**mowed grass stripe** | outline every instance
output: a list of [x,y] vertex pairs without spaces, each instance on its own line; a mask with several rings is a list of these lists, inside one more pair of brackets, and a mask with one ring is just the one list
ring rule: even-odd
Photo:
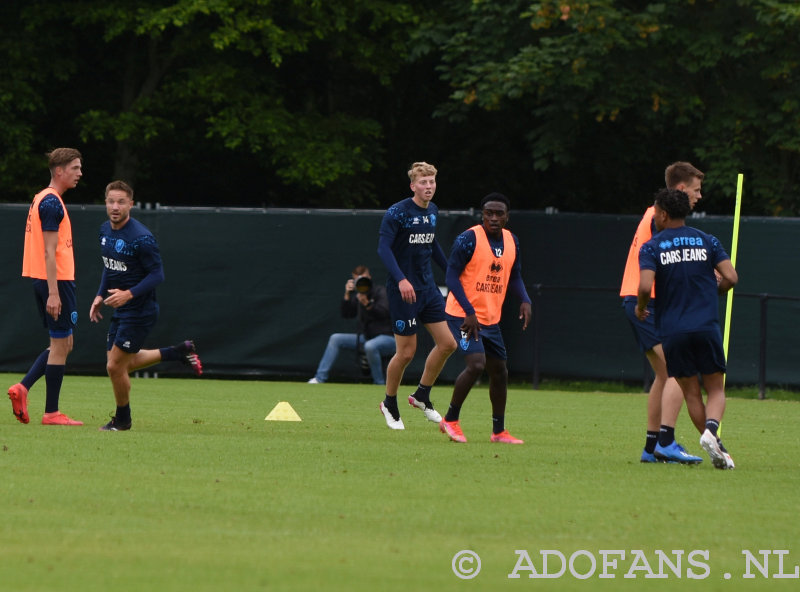
[[[646,401],[645,394],[510,390],[506,426],[526,443],[520,446],[490,444],[490,407],[486,387],[476,387],[461,412],[467,445],[450,443],[437,427],[400,400],[406,431],[388,431],[377,407],[383,392],[375,386],[194,379],[133,379],[133,429],[126,433],[97,432],[114,406],[107,378],[66,376],[61,409],[87,424],[78,428],[40,426],[44,381],[30,392],[31,425],[20,425],[8,409],[0,418],[3,511],[0,570],[4,590],[331,590],[447,590],[545,587],[552,590],[637,588],[646,578],[624,579],[632,557],[619,561],[614,579],[590,578],[591,584],[566,575],[558,579],[509,579],[520,549],[527,549],[538,570],[541,550],[590,551],[600,560],[600,549],[644,550],[658,572],[655,550],[708,550],[711,573],[702,580],[687,580],[685,555],[680,578],[657,579],[659,589],[752,589],[759,581],[743,579],[742,549],[789,549],[785,570],[800,562],[800,540],[796,525],[799,480],[796,429],[799,407],[795,402],[730,399],[722,436],[737,463],[736,471],[715,471],[707,458],[699,467],[640,465]],[[470,582],[457,578],[450,567],[453,555],[466,548],[481,555],[481,573]],[[289,401],[303,422],[265,422],[264,417],[280,401]],[[678,438],[690,451],[705,457],[686,413],[679,420]],[[444,413],[451,387],[435,386],[432,399]],[[769,580],[769,586],[784,586],[793,580]],[[578,557],[576,567],[586,572],[589,563]],[[0,375],[10,385],[18,375]]]

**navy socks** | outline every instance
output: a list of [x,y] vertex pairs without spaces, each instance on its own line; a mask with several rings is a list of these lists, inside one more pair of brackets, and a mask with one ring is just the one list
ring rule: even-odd
[[48,364],[45,369],[46,389],[46,398],[45,413],[51,413],[59,410],[59,404],[60,392],[65,372],[65,365],[52,365]]

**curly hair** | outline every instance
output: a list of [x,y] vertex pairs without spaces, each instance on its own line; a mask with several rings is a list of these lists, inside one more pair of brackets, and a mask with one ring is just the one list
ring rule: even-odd
[[680,190],[664,188],[656,192],[654,200],[656,205],[661,209],[665,211],[670,218],[675,220],[684,219],[689,215],[691,208],[688,194]]
[[510,201],[508,197],[502,194],[497,192],[493,192],[485,196],[481,201],[480,206],[482,210],[487,202],[494,201],[504,203],[507,211],[510,210]]

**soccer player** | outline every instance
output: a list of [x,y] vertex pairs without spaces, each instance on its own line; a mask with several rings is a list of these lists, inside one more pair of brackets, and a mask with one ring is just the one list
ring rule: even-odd
[[499,324],[506,295],[509,288],[522,300],[519,317],[525,331],[531,319],[531,302],[522,280],[518,238],[504,228],[508,220],[510,200],[500,193],[491,193],[481,200],[482,224],[471,227],[456,238],[448,262],[446,279],[449,290],[446,305],[449,326],[464,356],[466,367],[456,379],[453,394],[446,416],[440,423],[440,430],[456,442],[467,442],[459,423],[460,410],[471,389],[486,368],[489,378],[489,395],[492,407],[492,429],[491,442],[522,444],[523,440],[514,437],[504,428],[508,373],[506,363],[507,355]]
[[688,405],[703,406],[703,401],[697,374],[701,374],[707,395],[705,407],[705,428],[699,442],[709,455],[715,468],[729,469],[728,456],[716,435],[725,408],[724,377],[726,366],[719,323],[718,295],[723,294],[737,283],[738,276],[727,254],[716,237],[685,225],[685,219],[691,209],[690,198],[684,191],[664,188],[655,195],[654,221],[659,233],[640,248],[640,284],[637,297],[636,314],[639,320],[645,320],[651,315],[647,307],[653,285],[657,284],[658,294],[655,305],[655,328],[662,341],[668,376],[676,378]]
[[[667,461],[694,464],[701,462],[702,458],[687,453],[683,447],[675,441],[675,428],[684,397],[677,382],[668,378],[661,340],[655,329],[653,310],[654,300],[650,304],[650,314],[644,322],[638,321],[635,312],[639,283],[639,248],[655,234],[654,207],[650,206],[646,211],[638,226],[629,250],[620,293],[625,311],[640,349],[644,353],[654,372],[655,377],[648,394],[646,441],[640,460],[644,463]],[[688,162],[671,163],[665,170],[665,187],[684,191],[689,197],[690,205],[692,209],[702,197],[701,191],[704,174]],[[695,426],[702,432],[705,424],[704,410],[693,402],[687,401],[687,409]],[[654,289],[651,298],[656,298]]]
[[396,350],[387,367],[385,399],[378,405],[390,429],[404,430],[397,403],[397,393],[405,370],[415,355],[417,344],[417,332],[419,325],[425,325],[435,343],[426,360],[424,370],[417,389],[408,399],[410,405],[421,410],[427,419],[438,424],[442,419],[430,399],[430,392],[446,361],[455,349],[456,344],[446,322],[443,297],[434,279],[431,264],[432,258],[442,270],[446,270],[447,263],[445,255],[435,236],[439,209],[432,202],[436,189],[436,167],[425,162],[414,162],[408,172],[412,196],[394,204],[387,210],[380,225],[378,253],[388,270],[387,291],[396,345]]
[[129,400],[131,385],[128,373],[164,361],[179,361],[191,367],[197,376],[202,375],[202,364],[192,341],[187,340],[173,346],[150,350],[141,349],[145,340],[157,320],[159,312],[155,289],[165,278],[157,240],[144,225],[129,215],[134,204],[132,187],[122,181],[113,181],[106,186],[105,201],[108,218],[100,227],[99,240],[104,269],[98,291],[91,305],[89,314],[91,322],[98,322],[103,318],[100,311],[103,304],[114,308],[107,338],[107,372],[111,381],[116,402],[116,413],[108,423],[98,429],[102,431],[128,431],[132,424]]
[[58,148],[47,154],[51,177],[49,186],[36,194],[29,209],[25,233],[22,276],[32,278],[36,304],[49,334],[49,347],[40,353],[21,382],[11,386],[8,390],[14,414],[21,423],[28,424],[27,394],[39,377],[45,376],[46,386],[45,412],[42,418],[42,425],[57,425],[80,426],[82,422],[74,420],[59,411],[60,392],[64,377],[66,360],[73,347],[73,330],[77,323],[74,254],[70,219],[62,196],[68,190],[76,186],[82,175],[82,156],[78,150],[71,148]]

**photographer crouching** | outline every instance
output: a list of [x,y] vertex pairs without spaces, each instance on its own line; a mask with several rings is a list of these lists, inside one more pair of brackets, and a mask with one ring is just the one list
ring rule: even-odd
[[374,384],[386,384],[382,364],[382,358],[393,355],[395,351],[395,341],[392,331],[388,300],[385,287],[373,285],[369,269],[363,265],[359,265],[352,272],[352,277],[347,280],[341,306],[342,318],[357,318],[357,333],[336,333],[331,335],[314,377],[309,380],[310,385],[327,382],[332,367],[342,349],[357,352],[363,366],[368,366]]

